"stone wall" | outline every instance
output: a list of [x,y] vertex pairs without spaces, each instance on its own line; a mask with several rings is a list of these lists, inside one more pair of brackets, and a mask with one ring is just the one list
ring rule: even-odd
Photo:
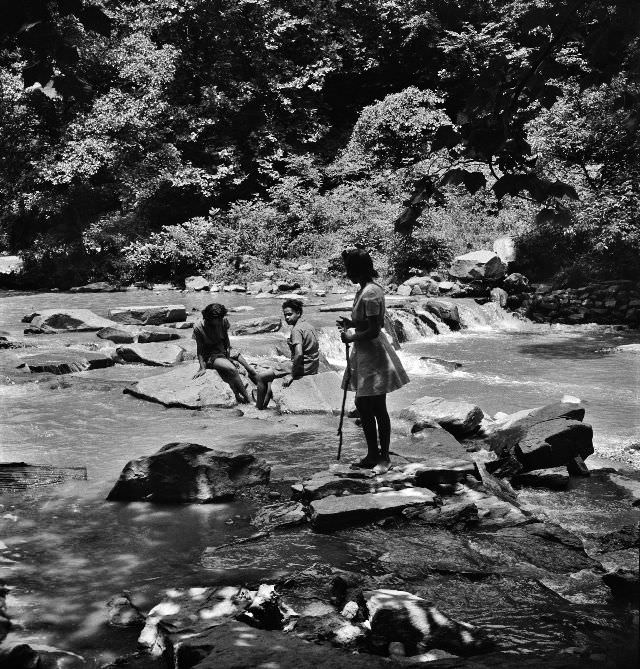
[[536,291],[509,296],[507,306],[538,322],[625,324],[635,328],[640,327],[640,284],[629,280],[617,280],[597,283],[579,288],[553,289],[552,285],[542,284],[533,287]]

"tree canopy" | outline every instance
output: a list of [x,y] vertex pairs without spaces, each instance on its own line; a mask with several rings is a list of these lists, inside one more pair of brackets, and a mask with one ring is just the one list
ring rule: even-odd
[[[638,43],[640,6],[631,0],[361,0],[64,0],[30,3],[2,3],[8,17],[0,34],[0,242],[7,251],[24,251],[36,265],[55,257],[71,257],[87,276],[122,272],[122,250],[165,229],[199,219],[238,231],[238,211],[259,217],[258,208],[282,217],[280,255],[300,236],[331,230],[338,224],[310,216],[332,191],[339,200],[354,183],[394,204],[395,231],[411,236],[426,207],[442,207],[452,191],[490,191],[498,204],[517,196],[540,203],[543,219],[563,226],[570,216],[576,229],[599,229],[600,242],[611,247],[614,238],[632,246],[637,241],[637,220],[632,213],[638,194]],[[593,209],[604,196],[610,205]]]

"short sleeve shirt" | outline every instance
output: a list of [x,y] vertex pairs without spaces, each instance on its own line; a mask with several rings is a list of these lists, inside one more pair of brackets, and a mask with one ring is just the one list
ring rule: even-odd
[[212,322],[206,322],[201,318],[194,326],[192,337],[196,341],[198,355],[202,355],[206,360],[213,355],[226,355],[226,334],[230,326],[229,320],[225,317]]
[[363,327],[367,322],[369,317],[373,316],[377,317],[378,322],[381,328],[384,327],[385,308],[384,291],[377,283],[369,283],[356,295],[352,310],[352,319],[357,327]]
[[303,356],[303,371],[304,375],[313,375],[318,373],[319,365],[319,346],[317,334],[315,328],[308,322],[301,318],[293,327],[289,336],[288,343],[291,349],[291,355],[293,356],[295,345],[300,344]]

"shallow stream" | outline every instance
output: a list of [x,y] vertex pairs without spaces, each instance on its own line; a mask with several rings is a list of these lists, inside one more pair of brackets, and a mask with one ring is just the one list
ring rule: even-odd
[[[6,642],[67,648],[99,664],[134,649],[136,633],[111,629],[106,623],[105,601],[125,588],[143,610],[158,602],[165,588],[274,578],[288,569],[306,566],[317,559],[346,568],[364,568],[371,556],[366,541],[354,541],[358,533],[333,536],[303,532],[271,542],[267,555],[244,551],[245,564],[213,565],[202,560],[205,549],[252,533],[250,497],[229,504],[172,507],[104,502],[106,496],[127,460],[154,452],[165,443],[190,440],[228,447],[250,446],[273,464],[272,480],[288,481],[326,467],[335,460],[337,419],[303,417],[264,420],[232,410],[200,411],[169,409],[121,393],[125,384],[164,370],[131,364],[77,374],[67,384],[62,377],[40,383],[15,368],[17,351],[0,351],[0,460],[88,467],[88,480],[0,495],[0,578],[12,588],[7,600],[11,617],[19,624]],[[606,352],[607,348],[640,341],[640,334],[602,326],[553,326],[522,323],[490,305],[482,308],[471,301],[461,301],[461,312],[468,327],[463,332],[412,339],[400,353],[413,382],[388,398],[393,411],[424,395],[461,398],[479,405],[487,414],[508,413],[558,400],[565,394],[580,398],[588,408],[585,420],[593,425],[596,456],[610,459],[621,468],[640,470],[640,452],[630,447],[640,440],[640,355]],[[232,320],[278,312],[281,302],[226,294],[217,296],[174,292],[133,292],[91,295],[5,292],[0,297],[0,329],[20,336],[24,327],[20,318],[34,310],[53,307],[88,308],[105,317],[110,307],[138,304],[186,304],[188,312],[218,299],[230,306],[251,305],[254,311],[229,315]],[[604,484],[596,502],[589,504],[589,493],[574,492],[561,503],[554,503],[555,518],[577,531],[613,530],[637,517],[621,494]],[[308,306],[306,315],[324,329],[323,346],[330,359],[341,364],[341,348],[332,328],[336,315]],[[101,341],[91,333],[32,337],[37,345]],[[363,450],[361,432],[350,422],[346,429],[344,459],[353,458]],[[439,360],[462,363],[455,371]],[[619,615],[612,604],[611,619]]]

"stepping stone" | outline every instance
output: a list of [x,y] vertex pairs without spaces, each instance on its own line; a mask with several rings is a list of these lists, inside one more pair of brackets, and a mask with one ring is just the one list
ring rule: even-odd
[[113,321],[101,317],[87,309],[48,309],[26,315],[21,321],[31,323],[32,328],[38,328],[46,330],[50,329],[57,331],[95,331],[114,325]]
[[59,351],[49,351],[21,358],[22,363],[27,366],[30,372],[35,373],[47,372],[59,375],[113,366],[116,362],[108,356],[98,352],[70,349],[66,349]]
[[159,325],[164,323],[181,322],[186,320],[186,310],[184,305],[145,305],[141,306],[135,306],[116,308],[109,311],[109,316],[112,320],[120,323],[146,325]]
[[418,488],[405,489],[405,490],[343,496],[331,496],[318,500],[312,501],[310,505],[312,526],[317,529],[328,530],[346,526],[369,522],[382,518],[400,514],[405,508],[433,505],[436,495],[430,490]]
[[172,366],[182,361],[184,352],[182,348],[172,344],[150,343],[148,344],[139,344],[121,345],[116,348],[116,354],[126,362],[139,363],[154,366]]
[[22,490],[30,487],[62,483],[69,480],[87,480],[87,467],[59,467],[48,465],[32,465],[22,462],[0,464],[0,490],[4,491],[17,490]]

